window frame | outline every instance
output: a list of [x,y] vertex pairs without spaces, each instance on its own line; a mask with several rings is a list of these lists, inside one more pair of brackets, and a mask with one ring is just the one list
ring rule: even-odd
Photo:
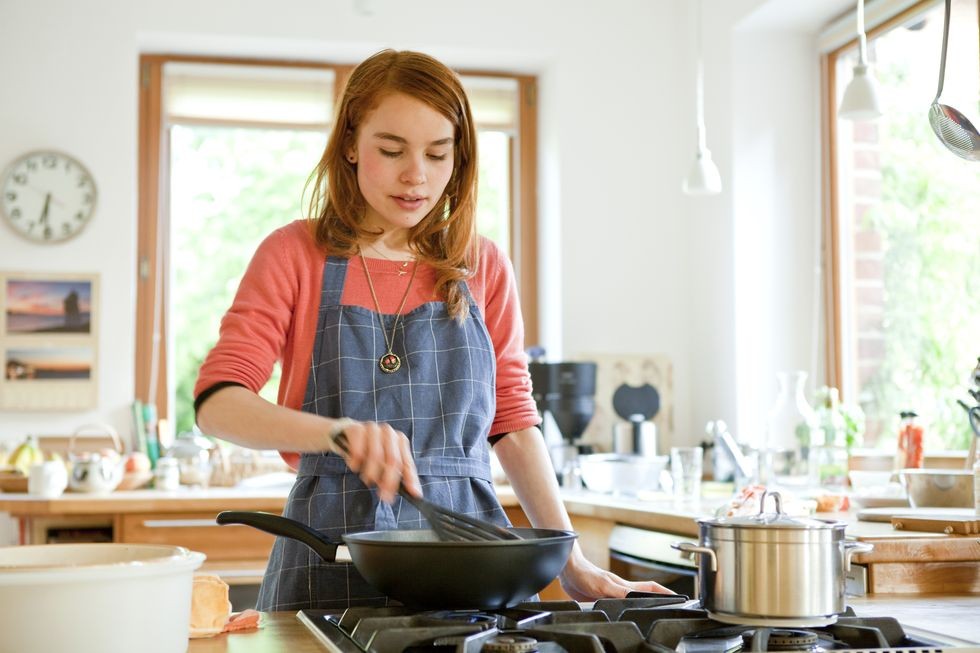
[[[823,277],[825,375],[827,385],[841,389],[843,401],[856,401],[856,397],[843,396],[848,388],[853,388],[856,384],[844,382],[844,326],[842,320],[843,309],[842,302],[846,296],[843,286],[844,276],[841,267],[841,217],[839,213],[840,190],[838,186],[837,127],[836,80],[836,63],[841,55],[858,47],[857,35],[820,56],[821,111],[822,135],[821,141],[822,173],[821,195],[822,199],[822,226],[821,264],[824,272]],[[895,13],[866,31],[868,41],[902,24],[943,1],[939,0],[921,0]]]
[[[167,190],[169,186],[165,127],[162,112],[163,66],[175,62],[332,69],[335,75],[335,100],[339,100],[354,65],[323,62],[144,53],[140,57],[138,156],[137,251],[135,266],[137,283],[135,333],[135,397],[145,403],[155,403],[161,418],[169,418],[167,306],[169,263]],[[512,143],[516,151],[512,151],[510,252],[516,274],[527,343],[533,343],[539,340],[537,247],[537,80],[535,76],[495,71],[457,70],[463,76],[508,77],[518,83],[518,128]]]

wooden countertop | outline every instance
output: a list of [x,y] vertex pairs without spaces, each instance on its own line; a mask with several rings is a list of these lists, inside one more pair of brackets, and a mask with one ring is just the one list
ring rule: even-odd
[[7,512],[16,517],[28,517],[53,515],[108,514],[156,512],[185,512],[230,510],[234,509],[267,511],[279,513],[284,507],[288,490],[247,490],[232,488],[216,488],[200,489],[182,488],[175,491],[142,490],[118,491],[102,495],[69,492],[53,499],[46,499],[26,494],[0,494],[0,511]]
[[[976,615],[980,613],[980,596],[926,596],[912,597],[861,598],[850,600],[856,613],[863,616],[895,616],[903,625],[971,641],[980,641],[977,635]],[[264,613],[262,627],[257,631],[220,635],[212,638],[191,640],[187,653],[266,653],[270,651],[288,651],[292,653],[322,653],[325,649],[296,617],[294,612]]]

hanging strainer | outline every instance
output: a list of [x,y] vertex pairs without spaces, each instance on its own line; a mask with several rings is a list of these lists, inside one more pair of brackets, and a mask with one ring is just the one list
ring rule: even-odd
[[951,6],[951,0],[945,0],[945,10],[942,47],[939,78],[937,93],[929,110],[929,120],[933,130],[941,142],[954,154],[964,159],[972,161],[980,161],[980,135],[977,130],[966,117],[956,109],[938,102],[943,89]]

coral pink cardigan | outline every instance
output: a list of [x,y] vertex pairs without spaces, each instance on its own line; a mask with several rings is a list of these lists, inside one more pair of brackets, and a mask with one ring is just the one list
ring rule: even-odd
[[[261,243],[246,271],[232,305],[221,321],[219,340],[203,362],[194,391],[195,397],[219,382],[232,382],[258,392],[269,379],[275,361],[282,361],[282,376],[278,393],[278,404],[298,410],[302,404],[310,369],[321,291],[324,255],[316,246],[305,220],[297,220],[273,232]],[[489,240],[481,237],[478,269],[466,282],[484,318],[496,355],[496,414],[489,435],[503,434],[533,426],[540,422],[533,400],[523,341],[523,324],[510,260]],[[349,262],[341,303],[376,310],[364,272],[363,263],[367,263],[383,313],[396,313],[409,279],[400,262],[355,256]],[[409,311],[423,303],[438,300],[434,293],[435,269],[421,263],[403,310]]]

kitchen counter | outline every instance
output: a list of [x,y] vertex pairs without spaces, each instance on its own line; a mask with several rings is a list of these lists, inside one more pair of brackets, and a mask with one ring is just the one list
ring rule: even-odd
[[[980,596],[924,596],[911,597],[856,598],[849,602],[860,616],[894,616],[904,625],[972,641],[980,641],[977,635],[976,615],[980,613]],[[325,649],[297,619],[294,612],[264,613],[262,626],[258,631],[220,635],[212,638],[191,640],[187,653],[266,653],[270,651],[288,651],[292,653],[322,653]]]
[[[183,489],[169,493],[152,490],[124,491],[101,495],[68,493],[56,499],[42,499],[25,494],[0,494],[0,511],[8,512],[20,522],[21,543],[44,541],[45,529],[53,522],[102,520],[112,529],[114,541],[135,541],[164,531],[158,515],[186,535],[201,533],[205,552],[214,560],[216,555],[227,558],[225,538],[212,542],[205,526],[220,510],[256,510],[281,513],[289,490],[279,487],[270,489],[246,490],[229,488]],[[846,520],[848,537],[874,543],[874,552],[854,556],[855,562],[869,566],[867,585],[870,592],[980,592],[980,537],[894,530],[889,523],[857,521],[855,513],[822,513],[819,518]],[[664,494],[635,498],[562,489],[562,497],[587,556],[601,565],[608,560],[608,535],[616,523],[697,540],[698,534],[697,517],[712,514],[728,497],[706,498],[693,502],[677,503]],[[527,523],[512,489],[507,485],[497,487],[499,499],[516,525]],[[271,539],[257,542],[250,551],[238,551],[232,558],[250,558],[250,569],[258,570]],[[196,546],[202,539],[188,540],[185,546]]]

